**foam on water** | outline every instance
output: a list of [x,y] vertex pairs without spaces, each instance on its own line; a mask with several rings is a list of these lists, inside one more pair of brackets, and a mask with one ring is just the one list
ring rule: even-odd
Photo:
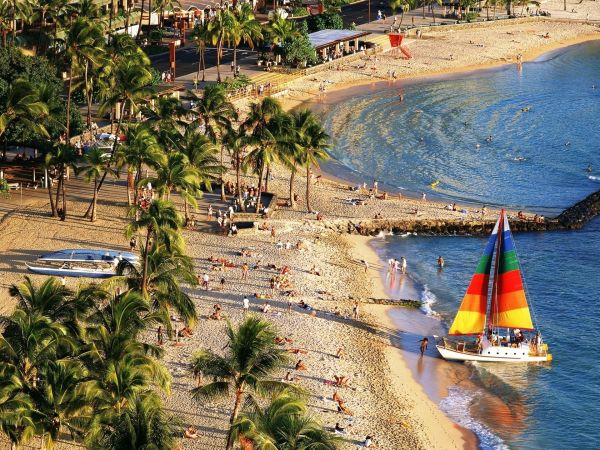
[[477,391],[472,391],[461,388],[457,386],[451,386],[449,390],[448,396],[440,401],[439,405],[443,412],[460,425],[472,431],[478,437],[480,448],[487,450],[508,450],[509,448],[500,437],[496,435],[482,423],[476,420],[468,414],[469,409],[472,402],[478,394]]
[[437,316],[436,312],[433,310],[432,306],[437,302],[437,298],[434,293],[430,291],[425,284],[421,293],[421,303],[422,301],[421,309],[426,315],[431,316]]

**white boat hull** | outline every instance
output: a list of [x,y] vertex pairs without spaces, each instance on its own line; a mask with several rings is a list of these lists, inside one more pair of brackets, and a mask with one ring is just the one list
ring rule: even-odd
[[79,277],[94,278],[109,278],[117,275],[114,269],[102,269],[96,270],[85,268],[78,268],[76,267],[69,269],[57,267],[43,266],[32,266],[26,263],[27,269],[34,273],[51,276]]
[[439,345],[436,345],[437,348],[443,358],[450,361],[466,361],[489,362],[519,363],[528,362],[544,362],[551,361],[553,357],[549,354],[535,355],[530,354],[528,346],[518,348],[491,346],[483,349],[481,353],[476,353],[468,351],[460,351]]

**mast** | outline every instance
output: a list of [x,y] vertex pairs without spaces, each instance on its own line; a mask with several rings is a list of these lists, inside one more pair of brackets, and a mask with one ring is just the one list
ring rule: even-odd
[[494,312],[497,312],[497,307],[498,285],[501,248],[502,246],[502,238],[504,230],[504,209],[502,209],[500,213],[499,224],[496,247],[494,270],[492,285],[492,292],[489,311],[487,319],[487,323],[492,330],[495,329],[495,324],[493,319],[494,315]]

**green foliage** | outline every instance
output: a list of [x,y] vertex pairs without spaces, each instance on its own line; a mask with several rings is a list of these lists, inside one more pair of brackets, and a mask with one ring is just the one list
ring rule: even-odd
[[301,7],[297,6],[292,8],[291,15],[294,17],[303,17],[308,15],[307,9],[305,7]]
[[242,74],[237,77],[233,79],[226,79],[222,84],[227,91],[234,91],[246,87],[252,83],[251,79],[247,75]]
[[289,38],[284,41],[282,48],[282,53],[284,58],[287,63],[293,66],[312,65],[316,64],[318,60],[315,48],[311,44],[306,34],[302,34],[300,37],[294,38]]
[[334,11],[327,11],[321,14],[312,16],[307,19],[306,20],[308,27],[310,33],[326,29],[343,29],[344,27],[342,15]]
[[[26,56],[18,48],[12,47],[0,48],[0,105],[4,104],[10,83],[19,78],[23,78],[30,82],[33,87],[44,84],[48,102],[53,104],[53,110],[51,116],[42,121],[51,139],[57,139],[64,131],[64,125],[66,121],[66,101],[62,95],[64,91],[64,86],[62,80],[56,76],[57,70],[46,58],[34,56]],[[21,124],[16,123],[8,126],[6,133],[7,141],[28,145],[39,145],[44,138],[38,131]],[[83,121],[77,108],[72,108],[71,115],[71,122],[72,134],[79,134],[83,128]],[[0,108],[0,114],[4,113]]]
[[10,188],[9,190],[8,182],[6,179],[2,178],[1,180],[0,178],[0,194],[8,196],[9,194]]

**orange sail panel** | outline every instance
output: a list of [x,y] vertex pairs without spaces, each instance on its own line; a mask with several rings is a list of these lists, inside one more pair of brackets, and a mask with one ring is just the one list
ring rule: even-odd
[[498,229],[500,220],[498,220],[488,241],[472,279],[460,306],[459,310],[449,331],[449,335],[461,335],[478,334],[484,331],[486,317],[489,280],[492,263],[492,257],[497,238]]
[[490,321],[493,327],[502,328],[516,328],[529,330],[534,328],[527,302],[513,238],[509,226],[508,219],[503,215],[502,235],[500,241],[498,264],[498,270],[495,283],[495,295],[493,295],[490,314]]

